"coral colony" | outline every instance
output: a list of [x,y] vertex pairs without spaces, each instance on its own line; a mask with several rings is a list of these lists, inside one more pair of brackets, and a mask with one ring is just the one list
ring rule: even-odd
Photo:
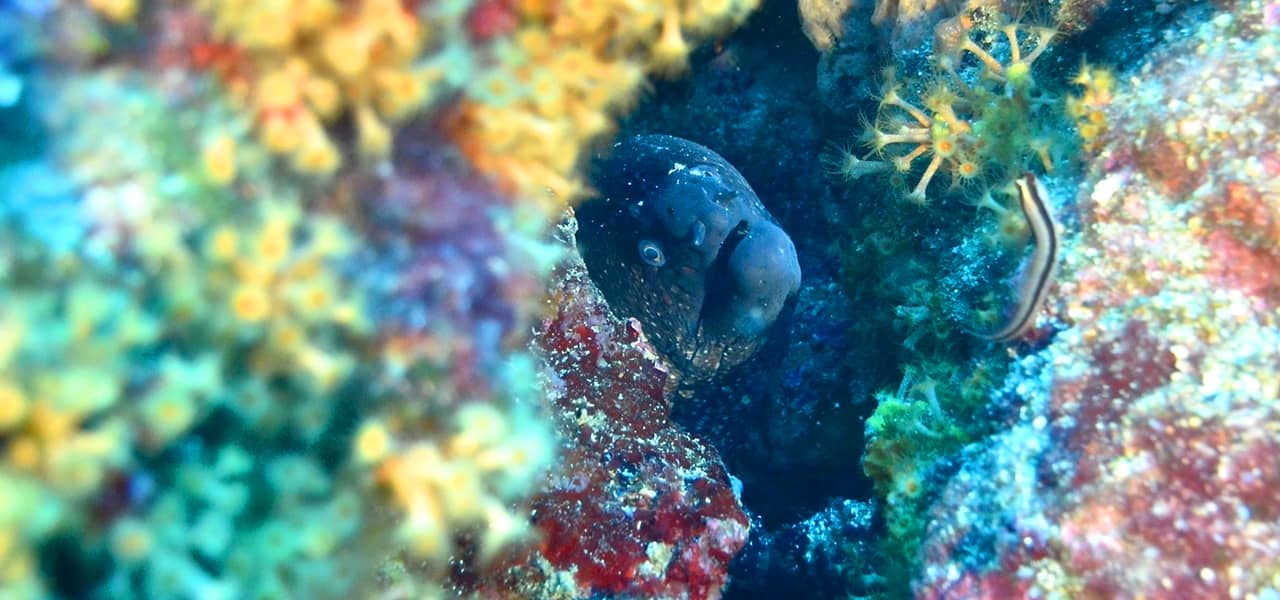
[[1280,598],[1280,107],[1280,3],[1273,0],[974,0],[963,2],[877,0],[18,0],[0,3],[0,600],[59,598],[235,599],[300,598]]

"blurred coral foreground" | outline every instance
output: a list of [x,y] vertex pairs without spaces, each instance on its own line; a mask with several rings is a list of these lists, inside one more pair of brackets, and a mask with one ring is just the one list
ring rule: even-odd
[[651,74],[681,73],[692,45],[735,28],[754,7],[751,1],[504,0],[32,1],[0,4],[0,105],[30,135],[0,144],[0,588],[3,599],[70,597],[230,598],[431,597],[475,592],[498,597],[588,597],[601,594],[703,598],[719,596],[729,560],[745,541],[748,522],[716,453],[668,423],[663,370],[634,327],[609,316],[574,258],[572,242],[548,225],[587,190],[577,171],[585,151],[606,139]]

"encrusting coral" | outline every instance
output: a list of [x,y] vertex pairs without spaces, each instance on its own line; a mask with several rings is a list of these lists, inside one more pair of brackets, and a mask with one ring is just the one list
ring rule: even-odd
[[1280,539],[1280,464],[1276,433],[1280,428],[1280,351],[1280,134],[1272,99],[1280,90],[1275,57],[1280,48],[1280,13],[1275,2],[1246,0],[1215,6],[1215,15],[1187,23],[1118,79],[1109,98],[1110,77],[1090,67],[1078,78],[1107,126],[1094,139],[1077,206],[1081,230],[1065,253],[1058,303],[1050,303],[1062,330],[1019,361],[1004,389],[1017,414],[1003,432],[965,453],[928,514],[935,515],[912,586],[917,597],[1266,597],[1276,593]]
[[613,116],[630,107],[638,93],[644,88],[647,74],[673,75],[684,71],[695,42],[725,33],[743,22],[756,5],[756,0],[667,0],[640,4],[623,0],[570,0],[562,3],[484,1],[505,7],[507,25],[491,43],[496,64],[489,69],[478,68],[452,121],[451,134],[474,164],[514,186],[522,195],[545,199],[551,207],[578,199],[586,189],[573,170],[581,153],[594,141],[611,130]]
[[245,2],[237,0],[204,0],[193,3],[208,19],[209,46],[202,46],[209,61],[224,59],[227,87],[253,116],[259,140],[274,153],[288,156],[296,169],[304,173],[330,174],[342,164],[342,155],[331,129],[340,117],[349,117],[355,125],[356,149],[365,156],[385,157],[391,140],[391,127],[423,107],[439,89],[435,84],[442,72],[418,65],[429,33],[422,22],[398,0],[367,0],[356,3],[342,3],[325,0],[294,0],[279,2]]
[[[0,457],[0,579],[8,597],[29,598],[80,591],[116,596],[272,597],[287,592],[322,597],[388,593],[369,576],[402,552],[413,559],[417,589],[428,591],[446,584],[448,560],[472,552],[455,544],[462,535],[478,540],[473,559],[481,563],[531,540],[522,501],[551,459],[554,439],[542,415],[533,364],[514,329],[529,316],[540,276],[556,256],[538,241],[540,219],[516,219],[506,196],[479,193],[487,184],[454,187],[420,200],[419,210],[376,211],[376,223],[343,211],[335,193],[307,201],[297,181],[269,176],[261,147],[218,100],[168,99],[145,74],[109,69],[50,82],[60,93],[46,105],[48,123],[61,134],[45,168],[73,181],[84,194],[29,206],[34,212],[0,226]],[[226,135],[240,150],[234,187],[199,153],[174,151],[187,143]],[[435,259],[457,257],[464,246],[475,254],[451,265],[448,294],[406,283]],[[82,545],[57,567],[44,566],[41,551],[58,535],[76,535]],[[417,231],[404,220],[424,215],[440,220],[429,235],[436,245],[404,240]],[[101,575],[70,583],[49,569],[80,569],[105,559]],[[64,208],[73,219],[56,239],[39,227]],[[388,247],[413,247],[415,255],[369,251],[373,237]],[[370,206],[405,201],[391,192],[365,197]],[[11,188],[1,200],[8,204],[39,189]],[[414,317],[390,310],[412,295]],[[435,190],[454,172],[433,176]]]
[[[260,143],[301,173],[327,178],[353,159],[376,162],[387,157],[396,127],[428,111],[445,122],[451,138],[477,169],[501,182],[505,191],[539,202],[551,215],[581,197],[587,189],[576,172],[581,153],[611,130],[615,116],[631,106],[650,74],[670,76],[683,72],[695,43],[723,34],[743,22],[756,5],[756,0],[633,2],[621,0],[574,0],[558,3],[499,0],[449,0],[441,2],[294,0],[255,3],[238,0],[197,0],[158,10],[181,35],[169,35],[171,63],[216,74],[234,101],[249,116]],[[222,141],[207,148],[213,165],[233,165],[236,148]],[[342,138],[347,130],[355,132],[352,144]],[[94,6],[110,18],[117,12]]]

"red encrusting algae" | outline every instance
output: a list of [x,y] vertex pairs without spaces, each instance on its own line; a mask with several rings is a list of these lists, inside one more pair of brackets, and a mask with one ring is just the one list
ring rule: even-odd
[[560,272],[556,295],[557,314],[545,320],[536,337],[554,374],[549,386],[563,445],[560,460],[545,490],[534,498],[534,525],[545,535],[536,556],[519,572],[517,592],[543,591],[572,577],[575,598],[603,594],[653,598],[717,598],[727,579],[728,563],[746,541],[749,522],[719,457],[710,446],[684,432],[669,420],[671,403],[664,391],[668,375],[634,319],[624,321],[612,315],[577,258]]

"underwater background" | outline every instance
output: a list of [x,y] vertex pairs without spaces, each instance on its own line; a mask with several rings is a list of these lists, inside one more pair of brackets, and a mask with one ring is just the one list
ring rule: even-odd
[[0,0],[0,600],[51,598],[1280,598],[1280,102],[1280,0]]

